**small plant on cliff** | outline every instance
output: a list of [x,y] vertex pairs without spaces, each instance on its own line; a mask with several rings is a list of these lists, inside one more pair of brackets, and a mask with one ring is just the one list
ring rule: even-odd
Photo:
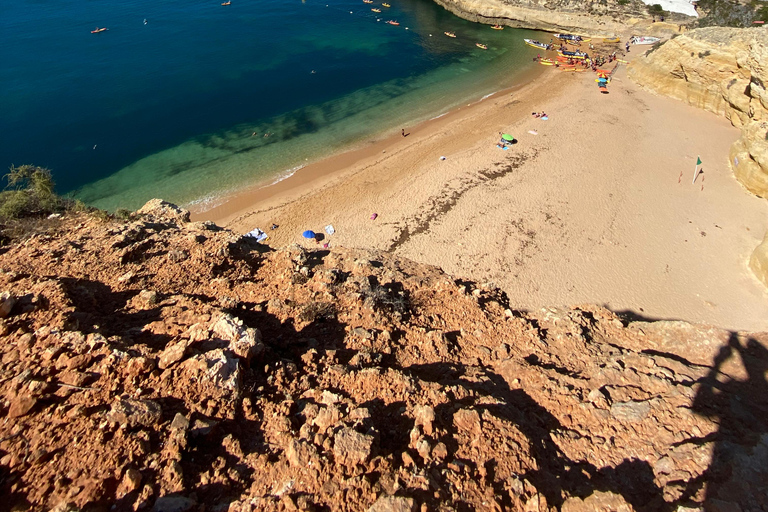
[[630,0],[617,0],[617,4],[621,6],[622,6],[626,5],[630,3]]
[[647,9],[650,14],[656,16],[661,16],[665,15],[665,13],[661,5],[659,4],[652,4],[654,5],[649,5]]
[[0,218],[8,220],[24,217],[46,215],[59,211],[63,211],[69,202],[58,196],[54,191],[54,183],[50,169],[29,165],[21,166],[11,166],[9,172],[5,177],[7,184],[6,189],[0,193]]

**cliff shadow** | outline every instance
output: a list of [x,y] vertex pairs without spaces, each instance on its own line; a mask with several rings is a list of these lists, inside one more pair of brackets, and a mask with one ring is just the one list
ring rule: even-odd
[[[552,434],[565,432],[575,435],[579,434],[564,427],[557,418],[522,389],[512,389],[502,376],[485,367],[470,367],[454,363],[435,363],[408,367],[408,372],[423,380],[437,383],[446,388],[459,385],[470,391],[469,396],[457,399],[435,408],[436,424],[448,433],[438,439],[447,446],[449,461],[460,450],[459,442],[451,432],[455,432],[456,412],[462,409],[478,412],[478,420],[489,414],[502,422],[514,425],[529,443],[529,455],[535,460],[535,469],[516,475],[517,482],[529,482],[539,494],[544,496],[548,505],[560,508],[568,497],[586,498],[596,491],[608,491],[621,496],[638,511],[673,510],[663,500],[663,490],[654,481],[653,469],[648,462],[635,459],[626,459],[618,465],[599,468],[589,463],[570,459],[553,440]],[[497,496],[505,497],[502,505],[507,508],[513,508],[522,504],[513,502],[514,497],[506,488],[503,479],[494,479],[496,459],[492,458],[479,467],[474,460],[461,460],[462,464],[476,467],[495,488]]]

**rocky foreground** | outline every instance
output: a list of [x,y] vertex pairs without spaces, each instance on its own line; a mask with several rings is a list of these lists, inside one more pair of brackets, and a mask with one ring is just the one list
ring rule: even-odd
[[361,510],[382,511],[435,510],[704,510],[736,511],[768,510],[768,334],[735,333],[678,322],[631,322],[597,306],[532,312],[510,311],[502,291],[449,277],[439,270],[381,253],[337,249],[308,251],[296,246],[274,251],[209,223],[189,223],[187,212],[154,200],[126,223],[81,216],[51,220],[51,227],[0,253],[0,324],[2,363],[0,367],[0,475],[1,509],[66,510]]

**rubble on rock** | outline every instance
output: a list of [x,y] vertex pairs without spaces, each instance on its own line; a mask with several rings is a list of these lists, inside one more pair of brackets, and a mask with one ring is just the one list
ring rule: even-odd
[[[85,217],[63,217],[55,231],[36,234],[0,253],[0,289],[3,307],[0,379],[0,488],[8,509],[215,510],[597,510],[700,510],[705,499],[725,510],[768,510],[768,400],[766,334],[734,333],[676,322],[630,322],[595,306],[525,312],[511,311],[501,290],[453,279],[436,269],[382,253],[340,249],[308,252],[296,246],[274,251],[208,223],[188,223],[183,211],[159,202],[124,224]],[[169,258],[170,251],[184,252],[186,258]]]

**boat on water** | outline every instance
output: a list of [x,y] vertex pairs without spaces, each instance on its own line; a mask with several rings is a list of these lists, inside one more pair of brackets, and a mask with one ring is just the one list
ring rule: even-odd
[[373,0],[363,0],[363,3],[370,4],[374,3],[373,2]]
[[487,50],[487,45],[479,43],[476,43],[476,45],[479,49],[480,48],[484,50]]
[[619,37],[616,37],[612,38],[604,38],[603,41],[605,43],[618,43],[620,42],[620,38]]
[[654,44],[660,41],[660,38],[656,37],[645,37],[633,36],[630,40],[631,44],[641,45],[650,44]]
[[372,8],[371,11],[373,12],[380,13],[382,12],[381,9],[377,8]]
[[400,25],[399,22],[392,20],[390,20],[385,23],[396,26],[398,26]]
[[542,43],[536,40],[528,39],[524,39],[525,44],[533,47],[546,50],[548,49],[548,45],[544,43]]
[[503,26],[499,25],[492,25],[491,28],[495,30],[503,30],[504,28]]
[[382,6],[388,8],[392,6],[388,3],[382,3]]
[[221,3],[222,6],[226,6],[231,5],[231,0],[229,0],[226,2]]
[[448,31],[444,32],[445,35],[452,38],[456,38],[456,36],[454,32],[451,32]]
[[91,33],[99,33],[109,30],[106,28],[101,28],[97,27],[96,29],[91,31]]

